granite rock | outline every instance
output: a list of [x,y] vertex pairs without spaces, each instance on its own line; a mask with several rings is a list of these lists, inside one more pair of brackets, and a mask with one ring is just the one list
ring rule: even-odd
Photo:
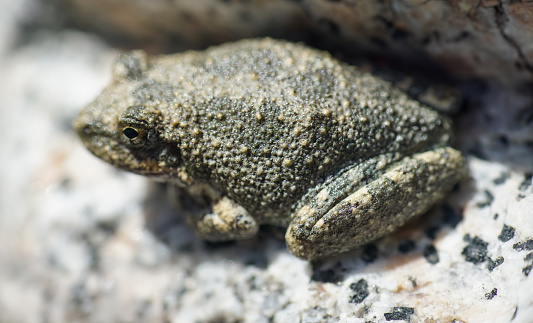
[[80,109],[94,98],[110,79],[110,65],[118,52],[93,36],[69,30],[33,30],[31,38],[16,26],[25,14],[27,2],[10,3],[3,1],[1,5],[11,10],[0,21],[0,30],[6,34],[0,45],[0,129],[2,138],[0,150],[0,322],[291,322],[429,321],[450,322],[528,322],[533,315],[533,228],[530,223],[533,212],[533,167],[531,97],[496,85],[475,93],[476,100],[456,116],[457,147],[467,155],[469,174],[443,203],[394,234],[358,250],[319,262],[307,262],[290,255],[276,230],[266,228],[258,237],[247,241],[219,244],[208,244],[192,235],[165,196],[164,187],[116,170],[91,156],[76,139],[69,125]]

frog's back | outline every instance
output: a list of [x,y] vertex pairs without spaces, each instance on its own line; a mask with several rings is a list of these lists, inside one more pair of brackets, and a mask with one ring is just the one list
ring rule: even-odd
[[[438,114],[421,106],[384,82],[337,61],[325,53],[294,44],[265,39],[244,41],[214,48],[205,52],[193,52],[155,58],[150,78],[156,80],[153,90],[161,92],[161,84],[169,84],[175,97],[163,114],[172,130],[165,133],[166,139],[177,142],[187,168],[193,177],[213,184],[254,214],[274,213],[283,216],[307,190],[348,165],[389,151],[414,152],[423,140],[429,141],[442,135],[448,129]],[[441,132],[439,136],[433,136],[432,132]],[[405,130],[419,128],[418,132]]]

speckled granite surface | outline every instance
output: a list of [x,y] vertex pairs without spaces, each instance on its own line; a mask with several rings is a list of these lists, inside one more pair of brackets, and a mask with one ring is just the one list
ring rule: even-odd
[[91,36],[71,31],[52,33],[41,31],[22,43],[14,23],[24,12],[15,8],[21,4],[10,4],[15,14],[3,14],[0,29],[5,35],[0,43],[0,135],[0,262],[0,322],[364,322],[408,321],[416,322],[528,322],[533,315],[533,184],[533,110],[530,98],[496,87],[456,117],[458,145],[467,154],[470,174],[442,204],[396,233],[364,248],[322,262],[308,263],[290,255],[276,233],[267,230],[254,240],[223,244],[208,244],[194,237],[166,199],[163,187],[152,184],[137,176],[119,172],[93,157],[81,146],[70,128],[70,122],[77,112],[99,92],[110,77],[110,66],[116,53]]

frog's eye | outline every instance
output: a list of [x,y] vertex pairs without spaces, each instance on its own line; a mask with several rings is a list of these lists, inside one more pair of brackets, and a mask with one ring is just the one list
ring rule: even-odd
[[120,135],[122,142],[129,147],[136,148],[150,149],[157,144],[157,121],[160,117],[160,115],[152,112],[147,112],[145,108],[141,106],[134,106],[129,108],[121,114],[118,120],[118,126],[117,131]]
[[139,132],[134,128],[130,127],[127,127],[123,129],[123,133],[128,139],[132,140],[138,137],[139,136]]
[[145,124],[141,123],[124,123],[121,125],[122,131],[122,135],[123,133],[122,139],[125,144],[131,147],[139,148],[141,147],[145,147],[149,140],[150,132],[148,128]]

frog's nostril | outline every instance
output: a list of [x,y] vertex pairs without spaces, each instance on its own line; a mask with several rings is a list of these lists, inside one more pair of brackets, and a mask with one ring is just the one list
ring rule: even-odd
[[78,136],[82,138],[92,137],[96,134],[96,130],[94,125],[89,123],[81,122],[78,120],[79,121],[75,121],[73,127]]
[[73,123],[73,127],[76,133],[81,137],[92,136],[99,132],[98,128],[101,128],[102,124],[99,118],[95,118],[94,116],[89,115],[86,111],[82,111],[74,121]]
[[85,137],[90,136],[93,134],[94,134],[94,130],[92,126],[90,124],[82,123],[75,123],[74,128],[77,134],[81,137]]
[[90,135],[94,132],[91,127],[90,125],[86,125],[81,128],[81,133],[85,135]]

